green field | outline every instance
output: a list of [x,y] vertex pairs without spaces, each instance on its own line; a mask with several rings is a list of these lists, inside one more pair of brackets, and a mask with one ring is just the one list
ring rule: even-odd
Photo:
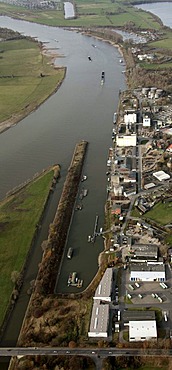
[[164,225],[172,223],[172,203],[157,203],[150,211],[146,213],[145,217],[150,219],[162,225]]
[[24,264],[35,230],[36,226],[38,223],[49,191],[53,176],[53,170],[51,169],[39,177],[24,188],[14,195],[7,198],[7,199],[0,203],[0,289],[1,293],[0,298],[0,326],[9,302],[13,287],[13,284],[11,280],[11,273],[14,271],[20,272]]
[[[64,77],[65,69],[54,69],[50,62],[50,57],[41,54],[39,45],[35,42],[24,38],[15,40],[1,41],[0,44],[0,99],[1,103],[0,116],[0,122],[3,122],[11,117],[18,116],[27,114],[37,107],[51,95],[55,90],[60,82]],[[45,77],[40,77],[41,73]]]
[[156,21],[154,16],[141,10],[135,9],[132,5],[127,5],[120,1],[113,2],[110,0],[100,0],[96,2],[90,1],[77,0],[75,3],[76,7],[76,19],[70,20],[65,20],[63,10],[62,4],[57,5],[57,10],[35,10],[31,11],[23,7],[18,7],[7,4],[0,3],[0,10],[2,14],[7,15],[21,19],[27,20],[32,22],[55,26],[111,26],[115,27],[127,25],[128,23],[132,22],[136,27],[146,29],[151,28],[156,29],[160,29],[160,24]]

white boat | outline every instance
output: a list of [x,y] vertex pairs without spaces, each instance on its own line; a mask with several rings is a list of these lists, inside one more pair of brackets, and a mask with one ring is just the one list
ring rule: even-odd
[[116,123],[117,115],[116,111],[115,113],[114,111],[113,119],[113,123]]
[[88,189],[83,189],[83,196],[86,197],[88,193]]
[[67,254],[67,258],[70,259],[72,258],[73,253],[73,249],[70,247]]
[[87,180],[87,176],[85,175],[84,174],[81,180],[82,182],[86,180]]
[[91,242],[91,236],[89,234],[88,238],[88,242]]

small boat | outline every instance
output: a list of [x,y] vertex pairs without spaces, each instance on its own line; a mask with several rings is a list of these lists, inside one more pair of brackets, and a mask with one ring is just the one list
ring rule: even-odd
[[101,76],[101,85],[103,85],[105,80],[105,73],[106,72],[102,71]]
[[91,61],[92,61],[92,59],[89,55],[88,57],[88,60]]
[[89,234],[88,238],[88,242],[91,242],[91,236]]
[[88,192],[88,190],[87,189],[83,189],[83,197],[87,196]]
[[75,209],[77,211],[78,210],[82,210],[83,209],[83,205],[82,204],[78,204]]
[[116,123],[117,115],[116,111],[113,116],[113,123]]
[[123,63],[123,60],[121,59],[118,61],[121,63]]
[[84,174],[81,180],[82,182],[87,180],[87,176],[85,175]]
[[70,259],[72,258],[73,253],[73,249],[70,247],[67,253],[67,258]]
[[72,282],[72,273],[70,273],[68,279],[68,286],[70,286]]
[[98,47],[94,44],[91,45],[95,48]]

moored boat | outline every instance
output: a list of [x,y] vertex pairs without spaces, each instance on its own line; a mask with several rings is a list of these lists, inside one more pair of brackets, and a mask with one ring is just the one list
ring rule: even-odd
[[82,182],[87,180],[87,176],[85,175],[84,174],[81,180]]
[[70,259],[72,258],[73,253],[73,249],[70,247],[67,253],[67,258]]
[[83,194],[84,198],[86,195],[87,197],[88,191],[87,189],[83,189]]
[[113,123],[116,123],[117,115],[116,111],[115,113],[114,111],[113,119]]

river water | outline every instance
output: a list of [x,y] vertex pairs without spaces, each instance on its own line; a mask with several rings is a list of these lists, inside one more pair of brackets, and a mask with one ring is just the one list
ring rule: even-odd
[[172,27],[172,3],[170,2],[163,3],[165,2],[161,3],[153,3],[147,4],[149,3],[141,4],[140,4],[135,7],[139,8],[144,9],[142,10],[148,11],[156,15],[162,20],[163,24],[169,27]]

